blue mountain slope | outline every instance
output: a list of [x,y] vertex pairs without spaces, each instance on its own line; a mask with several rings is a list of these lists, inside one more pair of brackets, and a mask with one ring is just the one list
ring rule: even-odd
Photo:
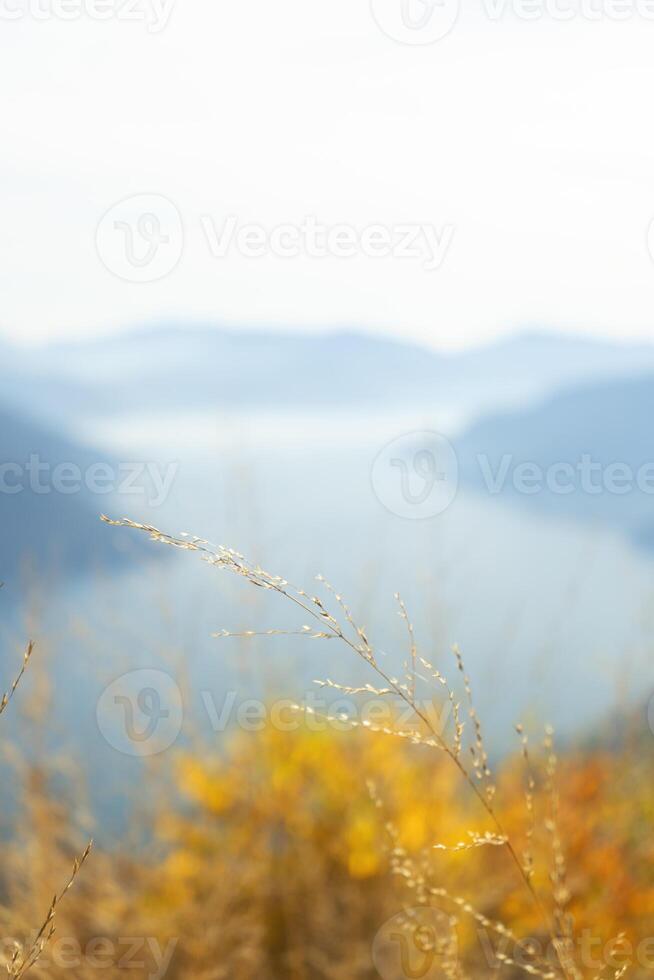
[[491,345],[446,354],[416,344],[351,331],[317,334],[212,328],[177,324],[81,343],[57,344],[21,357],[16,351],[6,367],[0,363],[0,381],[5,399],[27,411],[47,412],[63,418],[81,411],[102,414],[123,411],[195,410],[214,407],[231,409],[254,408],[321,410],[342,408],[361,411],[444,407],[475,413],[519,404],[547,394],[560,386],[634,374],[650,368],[654,373],[654,346],[616,344],[541,332],[516,335]]
[[472,426],[457,446],[462,480],[482,493],[563,515],[605,521],[625,530],[637,540],[646,543],[652,542],[654,526],[654,374],[578,387],[563,391],[526,410],[489,416]]
[[[51,431],[0,407],[0,580],[14,579],[24,561],[41,572],[80,573],[121,564],[141,554],[141,547],[119,541],[101,525],[97,515],[110,504],[108,495],[91,493],[86,485],[86,478],[94,464],[103,463],[117,470],[114,461],[103,455],[82,448]],[[108,485],[100,480],[96,485],[102,487]],[[57,470],[64,463],[68,469]]]

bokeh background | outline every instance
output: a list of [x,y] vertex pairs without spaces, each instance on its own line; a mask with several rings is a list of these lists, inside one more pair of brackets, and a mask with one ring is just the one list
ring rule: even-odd
[[[535,5],[367,2],[206,4],[193,0],[98,4],[2,2],[0,12],[3,153],[0,162],[0,473],[2,689],[12,686],[28,638],[37,641],[32,662],[4,719],[4,935],[24,940],[88,835],[98,841],[63,930],[75,942],[110,936],[112,968],[129,923],[177,950],[163,966],[152,951],[143,976],[375,977],[373,937],[404,903],[391,891],[366,789],[369,776],[388,783],[389,803],[414,849],[470,826],[468,810],[439,768],[434,791],[423,760],[342,732],[296,733],[243,724],[243,704],[310,700],[318,677],[356,686],[371,679],[349,649],[295,635],[216,638],[218,632],[302,630],[302,613],[185,552],[161,547],[137,532],[100,523],[102,513],[226,544],[311,592],[318,572],[334,584],[376,643],[388,673],[401,674],[408,647],[393,595],[402,593],[424,657],[457,673],[449,648],[461,646],[493,763],[504,775],[511,814],[519,807],[515,723],[556,729],[570,802],[566,840],[580,867],[571,890],[577,925],[642,938],[652,933],[647,831],[654,601],[654,394],[651,101],[654,24],[646,3]],[[482,908],[540,936],[498,857],[473,854],[442,865],[461,889],[483,879]],[[90,976],[100,967],[86,953],[75,966],[49,962],[34,971]],[[406,980],[399,967],[380,967],[384,980]],[[326,711],[339,692],[319,689]]]

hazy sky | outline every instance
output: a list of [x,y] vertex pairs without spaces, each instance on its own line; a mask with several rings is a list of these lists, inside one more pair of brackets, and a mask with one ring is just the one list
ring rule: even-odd
[[[385,330],[443,347],[472,343],[529,323],[626,337],[650,337],[654,327],[654,264],[648,250],[648,227],[654,215],[654,23],[641,13],[646,0],[612,0],[628,19],[615,21],[610,2],[597,19],[590,19],[591,0],[564,21],[556,15],[573,0],[544,0],[541,18],[527,21],[497,0],[470,0],[448,36],[429,44],[405,44],[383,32],[402,34],[401,0],[280,0],[179,0],[162,10],[131,0],[151,21],[129,20],[125,0],[97,0],[108,20],[75,9],[90,0],[26,0],[0,0],[1,131],[0,330],[27,343],[65,335],[87,336],[168,317],[305,327],[343,325]],[[434,19],[404,35],[426,41]],[[430,14],[418,0],[408,16]]]

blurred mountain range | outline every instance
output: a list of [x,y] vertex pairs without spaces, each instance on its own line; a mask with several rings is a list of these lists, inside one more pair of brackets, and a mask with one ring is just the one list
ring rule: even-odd
[[64,419],[80,412],[103,414],[217,408],[257,408],[294,410],[443,408],[468,415],[530,402],[561,386],[631,375],[654,367],[654,345],[619,344],[538,331],[515,335],[491,345],[452,353],[444,353],[391,339],[352,332],[312,334],[216,329],[171,324],[82,343],[61,343],[29,351],[7,348],[1,349],[0,388],[5,403],[49,419]]
[[471,426],[457,445],[460,471],[466,484],[485,494],[562,516],[607,522],[627,532],[640,544],[654,546],[654,372],[633,377],[576,386],[563,390],[523,410],[490,414]]
[[100,511],[107,506],[107,498],[120,476],[119,466],[105,453],[91,450],[77,444],[55,430],[20,415],[16,410],[3,407],[0,411],[0,579],[14,578],[21,567],[32,577],[46,577],[74,572],[83,573],[119,565],[142,553],[141,543],[121,541],[106,533],[98,518]]
[[111,504],[82,485],[74,492],[36,492],[29,485],[18,493],[6,488],[35,454],[52,469],[61,463],[74,464],[84,473],[100,461],[116,468],[104,450],[78,443],[79,419],[92,434],[94,420],[143,414],[250,410],[295,413],[350,412],[359,419],[417,410],[425,414],[459,413],[468,426],[456,443],[465,485],[488,494],[488,477],[506,472],[496,498],[573,518],[596,519],[618,527],[640,542],[654,545],[653,496],[642,492],[551,492],[526,493],[516,489],[515,469],[528,462],[545,470],[563,463],[576,467],[585,454],[605,468],[619,462],[639,471],[654,457],[650,420],[654,417],[654,345],[619,344],[540,331],[526,332],[483,347],[448,354],[400,341],[353,332],[311,334],[234,330],[170,324],[108,338],[25,349],[0,344],[0,464],[12,470],[0,488],[0,523],[3,543],[0,578],[11,574],[21,556],[28,552],[39,564],[55,561],[64,569],[81,570],[126,559],[114,550],[125,537],[106,534],[96,515]]

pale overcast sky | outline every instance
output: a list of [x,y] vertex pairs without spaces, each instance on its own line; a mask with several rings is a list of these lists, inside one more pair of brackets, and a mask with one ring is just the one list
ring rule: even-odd
[[[614,0],[628,19],[615,21],[610,2],[598,20],[588,19],[591,0],[569,20],[557,20],[551,0],[539,20],[523,20],[509,9],[497,20],[488,15],[502,0],[470,0],[447,36],[430,44],[401,44],[393,35],[403,0],[176,0],[171,10],[148,10],[155,30],[127,16],[126,0],[98,0],[112,16],[101,22],[85,13],[73,20],[35,17],[36,0],[0,0],[0,61],[2,153],[0,157],[0,330],[5,337],[29,343],[67,336],[87,337],[167,318],[320,329],[334,325],[379,329],[444,348],[471,344],[530,323],[628,338],[651,338],[654,326],[654,264],[648,250],[648,227],[654,215],[654,23],[641,13],[646,0]],[[346,225],[341,241],[355,256],[312,254],[303,225],[307,216],[319,226]],[[233,241],[222,258],[211,254],[230,215],[236,237],[245,224],[259,226],[247,241],[257,258]],[[127,281],[123,276],[130,223],[145,237],[134,241],[133,279],[162,275],[155,281]],[[413,227],[413,256],[365,254],[407,240],[406,224]],[[155,235],[166,240],[152,267],[146,252]],[[38,0],[42,8],[59,2],[75,16],[75,0]],[[278,246],[261,239],[280,227]],[[282,246],[300,253],[292,257],[276,254]]]

